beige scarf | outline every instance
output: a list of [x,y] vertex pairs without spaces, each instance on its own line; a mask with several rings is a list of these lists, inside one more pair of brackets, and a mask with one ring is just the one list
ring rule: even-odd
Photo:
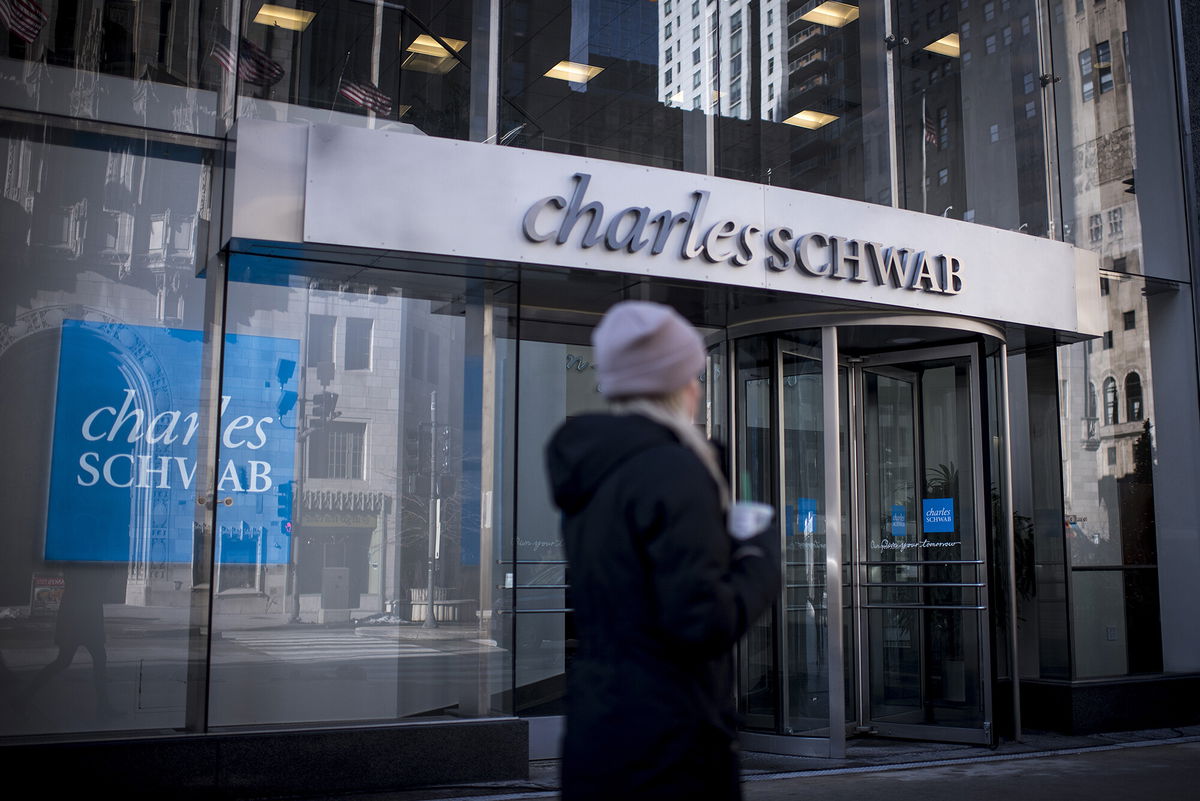
[[691,421],[670,406],[647,398],[636,398],[614,401],[610,407],[613,414],[639,414],[668,428],[678,436],[682,444],[696,454],[713,479],[717,487],[722,512],[727,512],[730,505],[730,489],[718,463],[716,451]]

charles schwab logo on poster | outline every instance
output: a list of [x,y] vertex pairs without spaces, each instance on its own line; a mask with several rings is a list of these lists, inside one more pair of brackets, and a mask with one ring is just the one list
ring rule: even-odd
[[220,524],[238,543],[218,550],[221,561],[272,563],[286,561],[290,548],[281,505],[263,501],[266,493],[291,492],[296,447],[295,368],[300,348],[297,340],[258,336],[226,335],[222,395],[220,406],[219,457],[215,476],[197,475],[201,421],[200,369],[203,343],[199,330],[68,320],[62,326],[45,554],[50,560],[123,562],[147,546],[154,561],[187,563],[192,560],[196,499],[212,492],[211,480],[223,503]]

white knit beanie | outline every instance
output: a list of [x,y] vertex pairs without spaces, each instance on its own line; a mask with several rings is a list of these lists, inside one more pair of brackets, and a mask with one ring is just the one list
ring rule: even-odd
[[682,388],[699,375],[705,364],[705,351],[701,336],[685,319],[669,306],[645,301],[621,301],[610,308],[594,331],[592,337],[600,391],[608,398],[668,394]]

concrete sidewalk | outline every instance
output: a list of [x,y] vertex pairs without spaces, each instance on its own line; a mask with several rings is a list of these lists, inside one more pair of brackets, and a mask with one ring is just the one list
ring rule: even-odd
[[[1200,725],[1191,727],[1077,736],[1027,732],[1022,742],[1004,742],[998,748],[866,738],[849,741],[846,759],[839,760],[746,753],[742,762],[745,801],[782,801],[786,799],[814,799],[840,801],[886,798],[890,801],[1064,801],[1081,798],[1097,801],[1189,801],[1200,798]],[[354,801],[515,801],[557,798],[557,761],[532,761],[528,781],[432,787],[408,791],[353,795]]]

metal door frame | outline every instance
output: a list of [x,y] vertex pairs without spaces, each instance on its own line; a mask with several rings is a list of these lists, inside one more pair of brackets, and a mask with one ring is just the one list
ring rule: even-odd
[[[847,733],[868,732],[896,737],[984,744],[991,744],[993,735],[993,710],[989,591],[989,564],[987,546],[987,500],[984,484],[984,440],[980,378],[980,351],[978,343],[927,347],[859,357],[838,356],[838,365],[848,369],[850,469],[851,539],[850,582],[855,650],[856,711],[854,722],[847,722]],[[880,722],[871,719],[869,699],[868,628],[865,618],[868,609],[881,607],[868,604],[866,594],[869,561],[866,557],[865,482],[865,453],[864,448],[865,414],[863,370],[869,368],[939,359],[969,357],[970,419],[970,440],[972,452],[976,559],[947,562],[976,565],[978,605],[971,607],[940,607],[977,612],[977,636],[979,643],[979,676],[983,721],[979,728],[963,728],[931,724],[909,724]],[[914,452],[923,478],[923,466],[920,454],[920,389],[917,385],[914,400]],[[920,646],[924,649],[924,633],[922,629]]]

